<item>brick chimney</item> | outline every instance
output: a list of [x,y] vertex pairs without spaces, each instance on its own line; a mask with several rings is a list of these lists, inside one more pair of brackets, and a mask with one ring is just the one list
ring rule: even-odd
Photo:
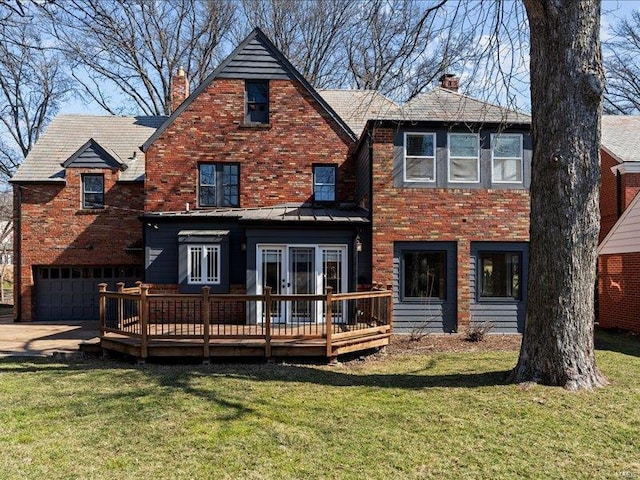
[[183,102],[190,94],[189,89],[189,82],[184,71],[183,67],[180,67],[176,75],[174,75],[171,81],[171,112],[173,113]]
[[457,92],[459,87],[459,78],[454,74],[443,74],[439,80],[442,88]]

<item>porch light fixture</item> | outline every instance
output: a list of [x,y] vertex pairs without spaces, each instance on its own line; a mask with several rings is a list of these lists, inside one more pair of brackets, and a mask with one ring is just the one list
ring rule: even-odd
[[355,239],[355,246],[356,252],[361,252],[362,250],[362,243],[359,234],[358,234]]

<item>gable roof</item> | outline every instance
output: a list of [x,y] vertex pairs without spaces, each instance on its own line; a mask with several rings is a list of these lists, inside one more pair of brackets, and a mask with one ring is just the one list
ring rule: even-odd
[[396,113],[391,112],[386,116],[376,119],[381,120],[391,120],[417,122],[422,121],[428,121],[454,123],[490,123],[513,124],[530,124],[532,118],[524,113],[487,102],[481,101],[448,89],[438,87],[430,91],[415,97],[399,107]]
[[317,91],[339,116],[348,124],[352,131],[359,135],[361,134],[368,119],[375,118],[382,118],[391,114],[395,115],[399,114],[399,109],[398,105],[376,90],[349,90],[326,89]]
[[640,116],[618,115],[602,115],[601,147],[615,159],[619,162],[640,162]]
[[112,168],[118,168],[126,171],[127,166],[113,150],[102,146],[91,137],[86,143],[77,150],[74,154],[61,164],[62,168],[77,167]]
[[[252,78],[288,78],[297,80],[323,108],[329,115],[344,131],[354,141],[358,138],[351,129],[298,71],[275,46],[260,29],[256,27],[234,50],[189,96],[142,146],[145,152],[149,147],[189,106],[216,78],[235,78],[239,79]],[[246,69],[247,60],[256,55],[261,57],[260,61],[250,69]]]
[[598,254],[614,254],[640,252],[640,195],[636,195],[630,204],[600,244],[598,248]]
[[49,125],[45,132],[38,140],[31,151],[12,177],[10,182],[28,182],[65,181],[64,169],[61,165],[69,160],[85,146],[90,139],[102,146],[109,146],[107,151],[119,161],[128,167],[120,176],[120,181],[140,181],[144,174],[144,154],[140,151],[140,147],[167,117],[130,117],[75,115],[58,115]]

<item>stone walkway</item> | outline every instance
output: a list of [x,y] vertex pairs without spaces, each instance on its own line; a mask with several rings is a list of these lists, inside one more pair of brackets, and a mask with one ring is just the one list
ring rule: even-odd
[[70,354],[78,352],[80,343],[97,343],[99,334],[98,321],[71,321],[20,323],[13,323],[12,317],[0,317],[0,357],[15,356],[50,356],[57,353]]

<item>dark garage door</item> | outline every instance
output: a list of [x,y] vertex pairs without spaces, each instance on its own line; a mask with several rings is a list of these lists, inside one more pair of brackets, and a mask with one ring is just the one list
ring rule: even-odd
[[142,268],[130,266],[60,267],[47,266],[38,268],[36,272],[36,318],[43,321],[58,320],[98,320],[98,284],[107,283],[110,289],[114,289],[117,282],[125,282],[127,286],[131,286],[138,280],[142,280]]

